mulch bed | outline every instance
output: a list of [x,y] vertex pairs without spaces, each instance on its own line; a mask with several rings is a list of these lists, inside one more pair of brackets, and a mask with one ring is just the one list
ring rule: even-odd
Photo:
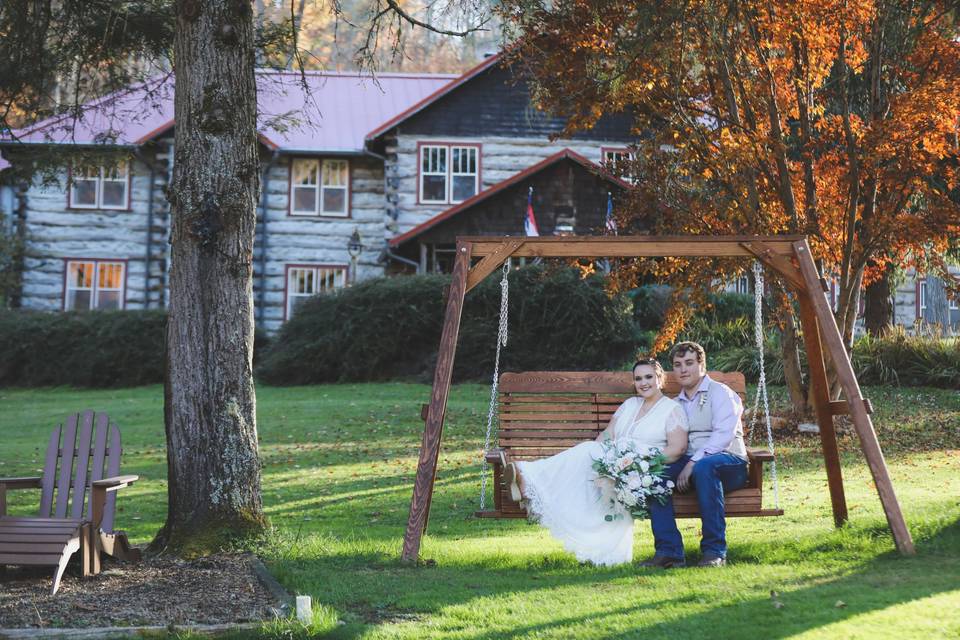
[[51,627],[106,627],[240,623],[270,619],[283,603],[262,583],[254,569],[255,558],[248,554],[222,554],[189,561],[163,556],[145,558],[141,563],[129,564],[107,561],[104,571],[95,577],[81,579],[73,566],[69,568],[56,595],[50,596],[53,569],[11,568],[0,574],[0,628]]

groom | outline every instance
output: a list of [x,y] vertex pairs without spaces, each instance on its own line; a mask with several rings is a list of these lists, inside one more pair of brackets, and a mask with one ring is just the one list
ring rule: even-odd
[[[743,407],[739,396],[727,386],[711,379],[706,373],[706,356],[702,346],[694,342],[680,342],[672,348],[670,354],[676,379],[681,384],[681,393],[676,399],[685,410],[689,427],[689,440],[687,454],[667,467],[668,476],[675,481],[677,490],[683,492],[692,487],[696,493],[702,521],[701,557],[698,567],[720,567],[726,564],[724,493],[744,487],[747,479],[747,458],[741,419]],[[655,543],[655,556],[640,566],[669,568],[686,566],[682,539],[676,523],[672,498],[663,505],[651,500],[650,517]]]

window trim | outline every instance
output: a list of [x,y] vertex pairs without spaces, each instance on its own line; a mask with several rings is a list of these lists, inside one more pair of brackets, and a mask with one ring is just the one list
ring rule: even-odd
[[603,165],[608,162],[606,155],[609,153],[620,153],[631,157],[634,153],[626,146],[621,147],[609,146],[600,146],[600,164]]
[[915,319],[919,321],[923,319],[923,313],[926,309],[926,277],[922,278],[916,278],[915,303],[915,311],[916,309]]
[[[444,205],[459,204],[469,199],[459,200],[452,200],[452,185],[453,181],[452,164],[452,148],[476,148],[476,157],[475,191],[472,197],[480,193],[482,185],[482,143],[478,142],[449,141],[445,140],[418,140],[416,150],[416,204],[433,205]],[[445,194],[445,200],[424,200],[423,195],[422,151],[423,147],[447,147],[447,164]]]
[[[352,177],[351,173],[352,165],[350,158],[342,156],[292,156],[288,165],[288,187],[287,194],[288,200],[287,217],[299,219],[328,219],[343,220],[352,218]],[[322,179],[322,167],[324,161],[342,161],[347,163],[346,171],[347,175],[345,205],[345,214],[333,214],[325,213],[321,210],[323,190]],[[293,206],[294,198],[294,163],[298,161],[310,161],[313,160],[318,161],[318,172],[316,190],[316,208],[314,213],[304,213],[294,212]]]
[[[73,262],[77,262],[94,263],[95,267],[94,280],[94,287],[93,291],[96,291],[96,279],[99,269],[99,263],[108,263],[123,264],[123,269],[122,284],[119,310],[125,310],[127,303],[128,284],[129,274],[129,258],[85,257],[73,256],[75,257],[62,257],[63,269],[61,299],[61,312],[74,311],[76,310],[67,308],[67,299],[69,264]],[[86,310],[92,311],[96,311],[96,307],[92,307]]]
[[96,203],[92,205],[75,204],[72,197],[73,185],[73,164],[67,164],[66,205],[68,210],[75,211],[132,211],[132,162],[128,159],[121,162],[126,166],[125,193],[125,204],[121,206],[103,206],[102,201],[102,190],[105,165],[99,165],[99,174],[96,178]]
[[350,267],[348,264],[336,263],[284,263],[283,309],[283,322],[286,322],[291,316],[289,307],[291,296],[289,290],[289,284],[290,270],[298,268],[327,269],[342,269],[344,273],[344,287],[351,281]]

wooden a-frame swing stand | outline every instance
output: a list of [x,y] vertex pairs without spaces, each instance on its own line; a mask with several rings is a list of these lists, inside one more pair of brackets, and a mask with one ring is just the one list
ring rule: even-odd
[[[915,554],[912,538],[906,526],[870,416],[871,406],[864,399],[833,315],[822,292],[823,288],[805,236],[690,236],[496,237],[458,237],[432,392],[426,415],[425,428],[401,558],[408,562],[416,562],[429,515],[448,395],[465,294],[502,265],[509,257],[586,258],[685,257],[748,257],[757,259],[781,277],[784,284],[794,292],[799,303],[801,323],[808,361],[811,390],[818,425],[836,527],[848,520],[833,414],[850,414],[898,550],[905,555]],[[823,351],[826,347],[843,391],[844,401],[830,401]]]

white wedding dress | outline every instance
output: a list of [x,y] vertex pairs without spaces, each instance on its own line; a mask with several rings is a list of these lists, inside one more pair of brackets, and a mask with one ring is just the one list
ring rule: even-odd
[[[592,468],[593,461],[602,455],[602,444],[589,440],[553,456],[539,460],[516,463],[524,481],[524,497],[530,519],[541,524],[582,562],[590,562],[596,565],[613,565],[631,562],[633,550],[633,520],[628,516],[610,521],[604,520],[610,511],[594,481],[596,473]],[[650,410],[638,418],[644,402],[640,397],[629,398],[615,412],[605,436],[619,441],[631,440],[639,450],[657,446],[662,451],[666,446],[668,432],[678,428],[687,430],[685,413],[677,402],[664,396],[660,398]]]

